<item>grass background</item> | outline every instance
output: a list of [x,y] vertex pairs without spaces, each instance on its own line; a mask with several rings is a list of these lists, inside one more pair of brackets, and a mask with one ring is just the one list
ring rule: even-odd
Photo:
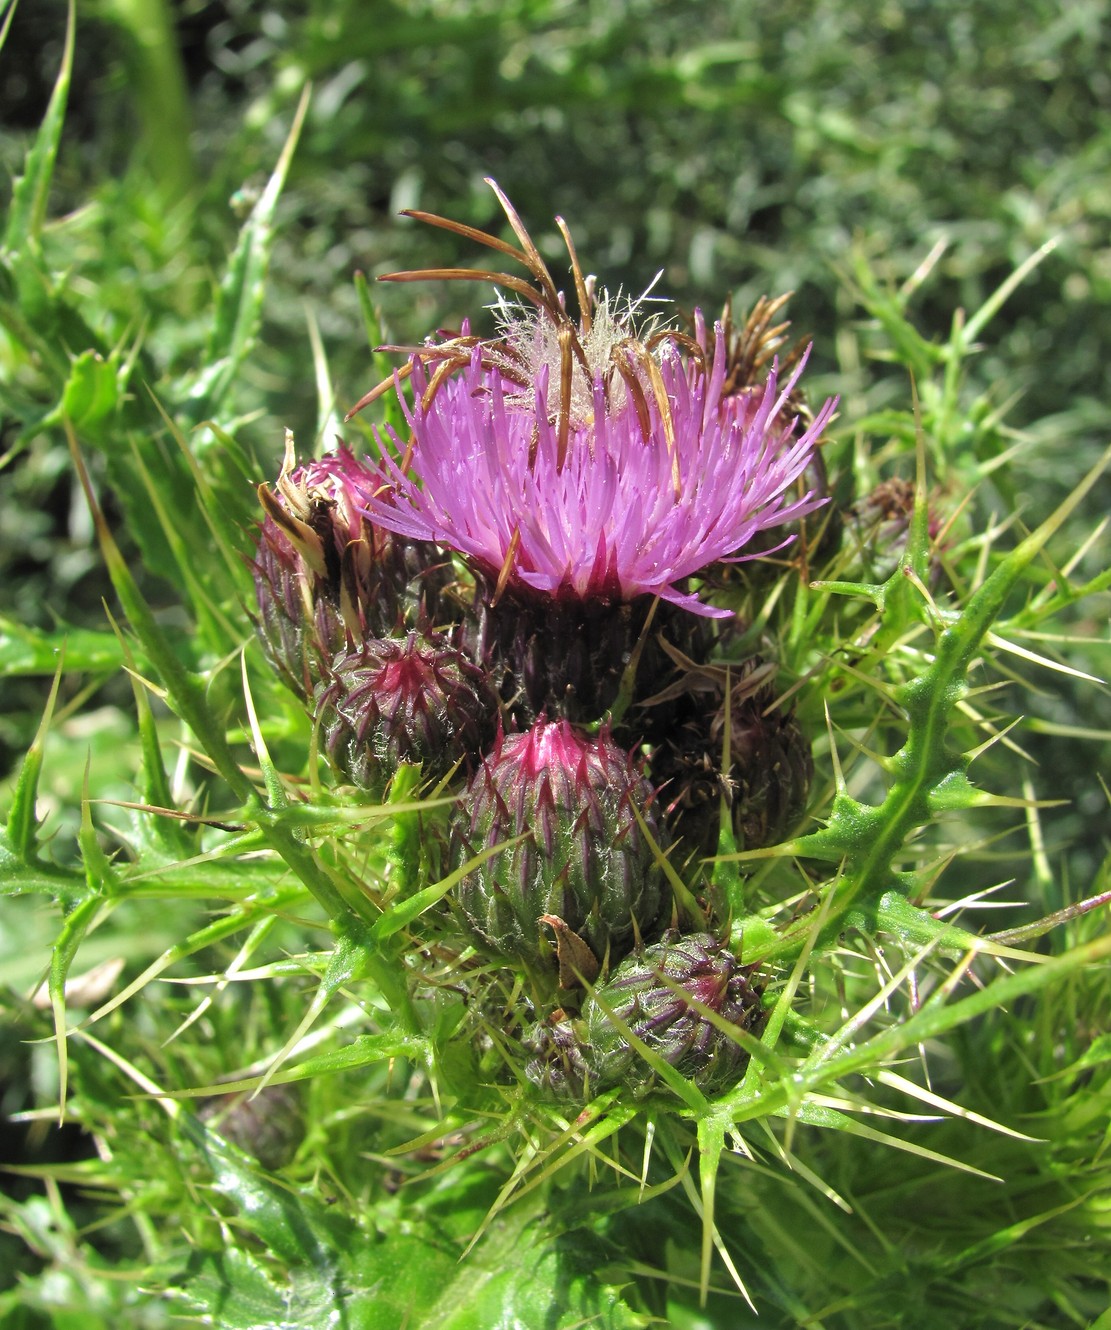
[[[307,81],[313,98],[275,219],[277,232],[256,335],[218,403],[217,419],[243,451],[242,503],[227,519],[245,529],[255,481],[275,473],[284,425],[307,452],[374,378],[353,274],[475,261],[462,241],[396,218],[399,208],[418,207],[498,230],[498,211],[482,177],[498,178],[552,261],[560,253],[552,213],[567,217],[587,269],[636,294],[662,269],[661,290],[691,309],[791,290],[795,331],[814,336],[811,395],[842,394],[835,472],[850,490],[863,452],[881,457],[908,399],[909,324],[930,347],[948,338],[956,310],[972,311],[1047,240],[1057,246],[1012,295],[970,359],[960,395],[971,455],[961,457],[961,423],[953,426],[950,474],[935,479],[950,502],[977,475],[972,525],[1014,513],[1034,524],[1058,502],[1101,452],[1111,416],[1111,6],[1105,3],[770,4],[566,3],[181,3],[81,0],[70,102],[40,248],[59,284],[44,309],[56,348],[140,346],[127,429],[163,443],[166,431],[138,384],[149,385],[174,419],[194,424],[220,278],[240,226],[271,174]],[[948,1213],[950,1247],[925,1229],[899,1232],[913,1271],[875,1280],[837,1324],[1088,1325],[1103,1311],[1091,1220],[1058,1219],[1043,1247],[1001,1241],[991,1188],[871,1172],[859,1156],[831,1151],[827,1166],[862,1209],[889,1220],[932,1184],[925,1209]],[[9,325],[0,341],[0,613],[30,629],[105,628],[101,597],[112,595],[60,431],[36,428],[58,401],[66,371],[27,351]],[[1011,896],[1053,910],[1106,876],[1106,800],[1093,775],[1095,749],[1069,731],[1111,732],[1107,690],[1023,669],[1016,694],[1033,722],[1022,743],[1040,763],[1034,783],[1072,802],[1052,819],[1044,858],[1024,838],[964,861],[969,886],[1014,878]],[[1090,1162],[1107,1093],[1080,1104],[1029,1087],[1102,1033],[1107,994],[1094,977],[1072,1012],[1027,1010],[955,1038],[946,1063],[953,1084],[1010,1120],[1039,1117],[1057,1142],[1020,1185],[1048,1199],[1008,1203],[1015,1224],[1063,1204],[1052,1183]],[[118,671],[93,669],[66,678],[43,789],[60,860],[72,856],[87,754],[101,793],[131,798],[132,699]],[[14,177],[43,117],[62,58],[66,7],[52,0],[17,5],[0,63],[0,164]],[[766,1255],[769,1286],[815,1285],[845,1255],[834,1239],[815,1256],[787,1243],[799,1212],[779,1193],[756,1187],[730,1226]],[[171,562],[137,524],[112,476],[131,463],[106,441],[92,460],[116,533],[168,631],[187,632]],[[402,342],[475,313],[469,287],[375,288],[388,336]],[[56,921],[36,904],[7,901],[1,972],[10,994],[25,995],[40,973]],[[5,1112],[49,1101],[49,1059],[20,1042],[42,1023],[13,996],[3,1046]],[[93,935],[81,958],[154,955],[203,918],[197,906],[172,921],[156,902],[133,905],[125,926]],[[11,769],[35,734],[49,681],[39,669],[9,668],[0,702],[0,759]],[[44,1280],[11,1325],[63,1324],[65,1314],[159,1320],[152,1305],[96,1310],[80,1279],[52,1303]],[[1106,676],[1106,595],[1074,609],[1064,650],[1071,667]],[[271,985],[249,1010],[246,1063],[298,1019],[305,994]],[[55,1214],[8,1243],[12,1263],[37,1280],[77,1238]],[[313,1089],[311,1111],[333,1134],[320,1156],[342,1162],[349,1086]],[[88,1149],[85,1138],[13,1129],[7,1149],[42,1160]],[[195,1043],[166,1076],[202,1084],[223,1067]],[[1098,489],[1069,529],[1077,546],[1107,507]],[[217,1049],[241,1036],[243,1011],[233,1006],[209,1036]],[[635,1215],[614,1221],[615,1243],[652,1248]],[[892,308],[892,299],[941,241],[945,248],[926,278]],[[317,333],[331,381],[323,396],[312,349]],[[189,1007],[165,998],[167,1021]],[[100,1212],[77,1198],[81,1223]],[[158,1044],[161,1017],[140,1038]],[[931,1295],[910,1307],[900,1289]]]

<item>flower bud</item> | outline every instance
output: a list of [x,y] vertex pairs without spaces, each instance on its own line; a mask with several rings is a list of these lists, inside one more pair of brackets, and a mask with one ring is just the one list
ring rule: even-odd
[[[849,531],[860,559],[862,575],[875,582],[882,582],[892,575],[904,556],[915,504],[915,485],[906,479],[895,477],[882,482],[851,507],[847,514]],[[935,546],[943,526],[943,520],[932,504],[928,507],[927,526],[932,552],[928,569],[928,584],[935,588],[941,579],[942,567]]]
[[653,936],[671,902],[661,870],[634,813],[636,807],[655,842],[666,844],[652,805],[653,791],[632,760],[605,732],[594,738],[585,737],[567,721],[549,722],[540,719],[527,733],[502,736],[471,781],[456,820],[453,837],[453,863],[461,865],[484,849],[518,839],[464,876],[458,893],[465,923],[484,947],[519,962],[555,970],[555,956],[539,918],[553,915],[583,940],[600,961],[622,957],[639,936]]
[[[810,741],[796,719],[792,709],[775,706],[776,690],[769,685],[745,696],[735,696],[729,712],[733,829],[738,846],[747,849],[761,848],[786,839],[806,811],[814,768]],[[711,734],[718,746],[725,722],[724,709],[717,711],[711,723]]]
[[[777,691],[771,679],[774,668],[753,658],[732,685],[729,713],[730,768],[727,779],[722,770],[726,713],[723,702],[682,724],[653,752],[652,774],[665,802],[667,823],[673,834],[704,857],[717,852],[722,795],[730,808],[734,835],[740,848],[753,849],[780,842],[793,831],[806,809],[813,773],[812,746],[790,708],[777,705]],[[720,678],[718,698],[724,693],[724,678]]]
[[571,1099],[581,1100],[584,1094],[586,1067],[583,1050],[572,1020],[566,1018],[534,1024],[525,1032],[522,1042],[526,1049],[535,1055],[525,1068],[525,1076],[539,1090],[549,1097],[562,1100]]
[[748,1057],[743,1048],[688,1001],[688,997],[742,1031],[757,1033],[764,1019],[759,989],[752,981],[754,967],[742,967],[733,953],[709,933],[681,935],[671,931],[660,941],[626,958],[607,982],[599,986],[583,1008],[588,1034],[587,1064],[599,1090],[621,1082],[643,1092],[657,1083],[654,1070],[616,1025],[615,1017],[656,1055],[702,1089],[718,1089],[736,1080]]
[[283,1167],[291,1161],[306,1132],[300,1090],[296,1084],[269,1084],[254,1095],[229,1094],[206,1100],[198,1116],[213,1127],[231,1144],[254,1157],[265,1169],[274,1170]]
[[434,780],[446,775],[457,762],[473,765],[494,734],[498,704],[482,670],[459,651],[438,640],[411,632],[406,638],[369,640],[358,650],[340,654],[316,692],[316,713],[321,729],[323,747],[336,770],[357,786],[379,794],[402,762],[422,764],[422,776]]
[[299,467],[292,466],[292,445],[287,439],[287,459],[275,493],[261,486],[260,497],[265,511],[253,565],[258,611],[257,628],[268,658],[289,686],[307,700],[335,655],[349,645],[428,620],[445,577],[436,547],[423,542],[409,543],[373,525],[362,511],[381,483],[379,473],[346,450]]

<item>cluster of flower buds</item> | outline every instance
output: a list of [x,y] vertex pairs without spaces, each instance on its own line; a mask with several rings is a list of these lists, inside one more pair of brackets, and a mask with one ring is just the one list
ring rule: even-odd
[[[744,1038],[760,1027],[760,983],[716,935],[725,922],[675,899],[670,881],[717,851],[724,815],[741,846],[765,845],[787,836],[804,813],[812,768],[807,738],[776,687],[774,666],[754,659],[728,661],[736,615],[716,598],[733,567],[788,546],[814,547],[832,528],[819,445],[836,402],[810,413],[799,386],[806,350],[775,360],[787,324],[775,322],[784,301],[763,301],[738,330],[728,313],[711,330],[699,315],[685,328],[594,288],[564,226],[579,317],[575,318],[509,201],[494,187],[520,247],[435,216],[422,219],[484,243],[524,265],[529,280],[485,273],[525,303],[501,301],[499,334],[486,340],[464,330],[411,349],[408,364],[353,409],[395,389],[409,434],[377,430],[378,457],[361,461],[346,449],[298,468],[289,454],[275,491],[261,489],[264,512],[254,564],[260,634],[272,664],[314,713],[323,753],[340,779],[380,797],[404,763],[456,796],[447,851],[458,881],[438,925],[521,979],[529,1010],[517,1024],[527,1077],[542,1095],[571,1099],[619,1082],[657,1089],[659,1059],[702,1087],[721,1086],[743,1066]],[[461,277],[461,269],[392,274],[394,280]]]

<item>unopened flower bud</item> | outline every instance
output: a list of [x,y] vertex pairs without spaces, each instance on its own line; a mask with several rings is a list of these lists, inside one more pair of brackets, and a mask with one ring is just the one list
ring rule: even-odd
[[[700,716],[691,717],[655,749],[651,774],[662,792],[668,825],[676,837],[681,837],[690,849],[707,856],[717,852],[722,796],[730,809],[734,835],[740,848],[757,849],[786,839],[806,810],[813,773],[810,742],[790,706],[778,705],[772,667],[753,658],[733,680],[729,711],[729,773],[722,773],[726,718],[724,702]],[[725,692],[722,677],[718,700]]]
[[[854,504],[847,514],[850,535],[860,557],[863,576],[878,583],[890,577],[904,556],[915,504],[915,485],[908,480],[895,476],[883,482]],[[932,547],[938,539],[943,525],[942,519],[931,505],[928,511],[927,527]],[[935,553],[929,563],[929,585],[936,586],[941,576],[942,566]]]
[[[776,706],[775,688],[768,686],[748,695],[736,697],[729,711],[733,831],[739,847],[754,849],[774,844],[788,837],[806,810],[814,771],[811,744],[790,706]],[[711,735],[719,745],[725,722],[724,709],[718,711],[711,722]]]
[[325,751],[336,770],[359,787],[380,793],[401,763],[421,763],[423,776],[435,780],[447,774],[458,761],[471,768],[494,734],[498,704],[482,670],[460,652],[443,642],[412,632],[406,638],[369,640],[358,650],[339,655],[316,693],[316,709]]
[[522,963],[555,970],[555,955],[540,916],[555,916],[585,942],[599,960],[615,960],[629,950],[637,936],[650,937],[657,931],[671,900],[650,843],[637,820],[635,807],[656,844],[667,843],[652,806],[652,789],[628,755],[604,732],[594,739],[583,735],[567,721],[539,721],[526,733],[503,736],[472,779],[457,816],[453,838],[453,860],[458,866],[485,849],[513,841],[463,877],[458,897],[466,923],[479,941],[494,952]]
[[296,1084],[269,1084],[254,1095],[230,1094],[210,1099],[200,1109],[199,1117],[218,1131],[228,1142],[254,1157],[266,1169],[275,1170],[289,1163],[304,1135],[305,1127],[299,1088]]
[[535,1056],[526,1066],[525,1075],[534,1086],[547,1096],[557,1099],[582,1099],[586,1076],[586,1065],[581,1044],[573,1020],[565,1018],[535,1024],[526,1031],[522,1041],[525,1048]]
[[587,1001],[583,1013],[588,1033],[587,1064],[599,1090],[621,1082],[637,1090],[651,1089],[657,1082],[655,1071],[618,1026],[618,1021],[669,1065],[702,1089],[717,1089],[736,1080],[748,1057],[744,1049],[692,1003],[712,1012],[740,1031],[757,1032],[764,1019],[759,989],[753,982],[753,967],[743,967],[731,951],[709,933],[682,935],[670,931],[662,940],[627,957]]

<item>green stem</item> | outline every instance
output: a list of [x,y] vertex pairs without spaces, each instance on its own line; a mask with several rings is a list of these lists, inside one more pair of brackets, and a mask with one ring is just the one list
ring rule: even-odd
[[125,30],[130,40],[128,58],[131,69],[131,84],[141,131],[140,148],[142,159],[166,201],[179,201],[192,195],[198,182],[189,140],[192,120],[186,82],[170,9],[164,0],[106,0],[105,12]]

